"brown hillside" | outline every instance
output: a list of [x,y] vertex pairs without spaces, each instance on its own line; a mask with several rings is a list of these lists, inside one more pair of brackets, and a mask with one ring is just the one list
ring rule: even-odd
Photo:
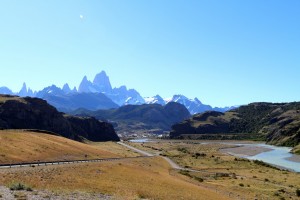
[[115,154],[101,149],[99,147],[93,146],[75,141],[59,136],[52,135],[41,133],[31,132],[20,130],[0,130],[0,164],[6,164],[24,162],[49,161],[64,160],[87,159],[100,158],[117,157],[119,156]]

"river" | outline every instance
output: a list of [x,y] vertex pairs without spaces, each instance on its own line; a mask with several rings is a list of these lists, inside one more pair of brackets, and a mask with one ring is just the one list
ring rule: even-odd
[[[252,160],[260,160],[267,163],[280,167],[291,170],[296,172],[300,172],[300,155],[297,155],[290,153],[291,149],[290,147],[281,147],[270,145],[269,145],[262,143],[247,143],[237,142],[239,143],[227,141],[229,142],[224,141],[218,142],[220,141],[210,141],[214,143],[219,143],[231,145],[236,145],[239,147],[232,148],[222,149],[222,152],[231,154],[232,155],[239,157],[246,158]],[[236,153],[239,152],[239,148],[243,148],[246,147],[254,149],[254,150],[258,150],[257,153],[251,155],[247,155],[247,153],[243,154],[244,153]],[[137,139],[133,140],[129,140],[132,142],[146,143],[147,142],[155,142],[155,140],[147,139]],[[206,140],[203,144],[208,143]],[[200,142],[201,145],[201,141],[197,141]],[[262,151],[259,150],[264,150]]]

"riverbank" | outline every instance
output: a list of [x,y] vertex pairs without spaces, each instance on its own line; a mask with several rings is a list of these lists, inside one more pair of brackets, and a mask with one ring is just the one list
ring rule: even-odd
[[220,152],[243,157],[254,156],[261,153],[271,151],[273,150],[271,148],[256,146],[250,146],[246,145],[248,146],[236,146],[236,147],[220,149]]

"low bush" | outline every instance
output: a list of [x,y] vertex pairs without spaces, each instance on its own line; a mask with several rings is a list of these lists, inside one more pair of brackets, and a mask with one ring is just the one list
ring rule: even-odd
[[205,180],[200,177],[193,176],[195,177],[193,178],[199,182],[203,182]]
[[22,183],[13,183],[9,185],[10,190],[20,190],[33,191],[31,187],[26,185]]
[[189,173],[189,172],[185,170],[180,170],[180,172],[179,173],[183,175],[187,176],[191,178],[194,177],[190,174]]
[[300,189],[296,189],[296,194],[299,198],[300,196]]
[[268,167],[273,169],[280,170],[280,169],[274,166],[264,162],[260,160],[253,160],[253,164],[254,163],[258,165],[265,166],[263,167]]

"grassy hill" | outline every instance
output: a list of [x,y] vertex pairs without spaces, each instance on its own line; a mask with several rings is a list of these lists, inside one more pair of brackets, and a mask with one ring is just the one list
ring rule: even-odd
[[111,151],[103,150],[99,146],[95,146],[86,144],[72,140],[59,136],[22,130],[0,130],[0,164],[7,164],[23,162],[49,161],[64,160],[88,159],[99,158],[118,157],[120,156],[112,152],[114,148],[111,148]]
[[271,144],[287,146],[297,146],[300,142],[300,102],[294,102],[292,103],[254,103],[223,113],[213,111],[195,115],[191,118],[180,123],[176,124],[172,127],[171,137],[175,138],[189,136],[189,137],[205,139],[255,139],[264,140]]

